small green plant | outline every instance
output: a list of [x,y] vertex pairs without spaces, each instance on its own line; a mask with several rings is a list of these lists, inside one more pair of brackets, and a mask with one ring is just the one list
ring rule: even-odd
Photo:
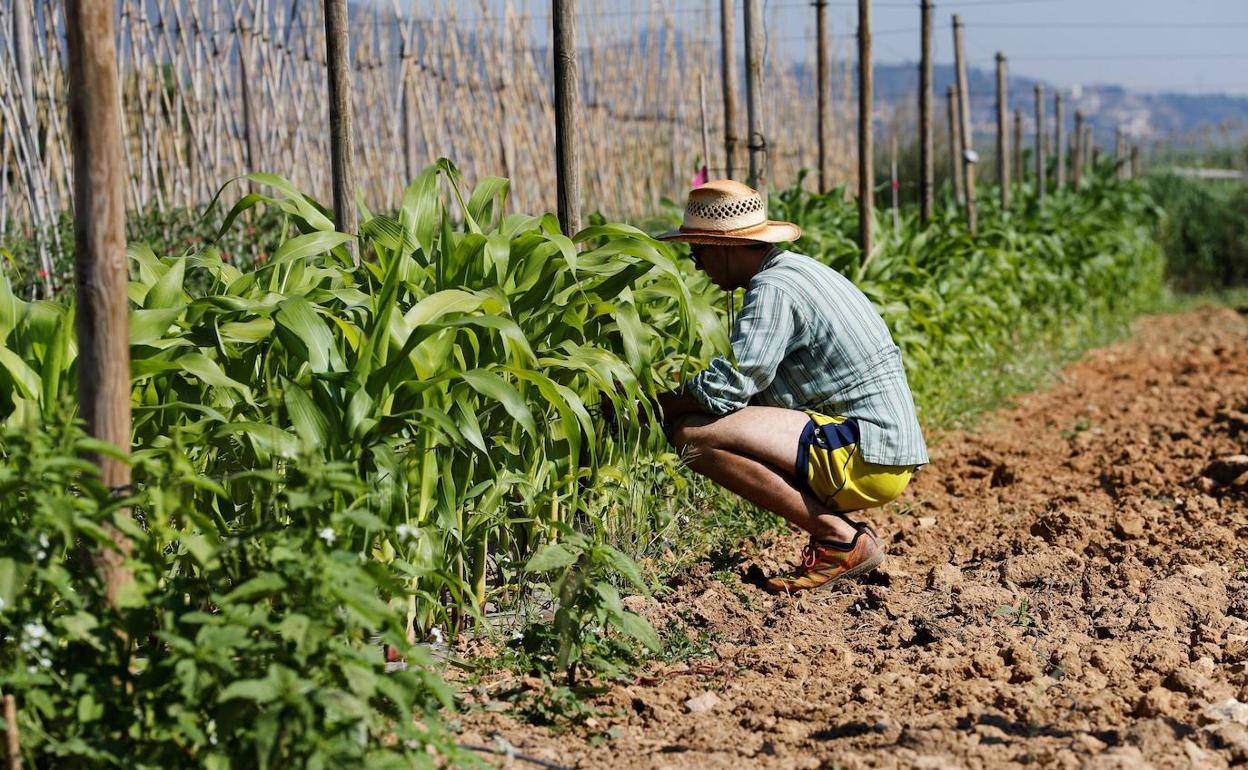
[[660,652],[662,648],[658,635],[645,619],[623,607],[619,590],[607,579],[613,571],[643,593],[649,593],[639,568],[627,555],[607,544],[594,542],[582,535],[565,529],[563,541],[545,544],[528,562],[524,569],[530,573],[560,573],[550,586],[558,604],[552,625],[531,624],[520,641],[533,660],[544,663],[564,673],[568,686],[577,684],[578,669],[585,668],[611,676],[622,674],[621,661],[635,660],[635,644],[639,643],[650,651]]
[[1037,617],[1032,614],[1030,600],[1026,597],[1021,597],[1017,606],[1007,604],[999,606],[993,613],[993,617],[1007,617],[1012,619],[1010,624],[1018,626],[1032,626],[1036,624]]

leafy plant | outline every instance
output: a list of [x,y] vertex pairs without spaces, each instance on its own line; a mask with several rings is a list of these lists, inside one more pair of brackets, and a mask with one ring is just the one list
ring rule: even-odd
[[1012,619],[1012,624],[1019,626],[1030,626],[1035,624],[1037,619],[1031,611],[1030,600],[1026,597],[1021,597],[1017,606],[1009,605],[1008,604],[999,606],[993,613],[993,617],[1007,617]]
[[623,608],[619,591],[607,578],[613,572],[622,575],[639,590],[649,594],[637,565],[621,551],[605,543],[596,543],[577,533],[567,533],[563,541],[546,544],[527,562],[525,570],[532,573],[560,572],[550,586],[557,599],[553,626],[530,626],[522,640],[525,649],[539,660],[545,659],[564,672],[569,685],[576,685],[578,669],[584,667],[610,675],[619,673],[621,669],[617,661],[621,656],[631,658],[631,650],[605,635],[612,630],[656,653],[663,649],[658,637],[645,618]]
[[[348,467],[304,457],[301,467],[285,473],[251,473],[249,481],[273,524],[248,532],[226,532],[211,512],[193,507],[194,490],[208,484],[177,451],[144,457],[135,470],[141,492],[121,500],[99,482],[93,466],[77,458],[85,451],[103,448],[66,420],[43,429],[34,424],[0,428],[0,620],[7,638],[0,646],[0,690],[16,697],[23,756],[32,766],[170,768],[434,767],[434,756],[461,757],[435,713],[453,705],[450,690],[433,671],[429,655],[406,641],[402,572],[384,567],[351,546],[353,532],[383,529],[358,507],[369,494]],[[86,551],[112,545],[104,523],[123,529],[133,544],[124,562],[135,576],[116,609],[110,605]],[[402,651],[411,665],[404,671],[386,673],[381,643]]]

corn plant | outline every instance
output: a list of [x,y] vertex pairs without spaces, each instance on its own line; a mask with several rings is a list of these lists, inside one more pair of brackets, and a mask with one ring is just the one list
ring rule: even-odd
[[[555,218],[504,214],[508,182],[487,178],[465,199],[457,170],[446,160],[425,169],[409,187],[395,215],[364,213],[360,246],[368,258],[355,268],[343,247],[353,236],[335,231],[324,209],[277,176],[253,173],[248,179],[267,191],[246,194],[225,214],[222,233],[256,205],[280,211],[285,219],[281,243],[271,257],[244,270],[225,262],[215,245],[164,258],[142,243],[129,248],[134,445],[139,459],[176,441],[207,480],[199,508],[228,533],[283,523],[259,520],[249,473],[289,471],[300,455],[350,463],[377,490],[368,513],[393,528],[388,536],[361,526],[347,533],[361,550],[408,575],[414,589],[413,615],[422,626],[484,605],[490,574],[517,573],[524,557],[563,526],[601,520],[612,499],[626,493],[615,470],[661,446],[652,430],[654,393],[672,386],[724,341],[706,287],[683,276],[668,249],[629,225],[599,223],[577,235],[585,249],[560,233]],[[22,301],[0,288],[0,398],[15,420],[47,415],[59,397],[74,392],[73,304]],[[594,413],[605,399],[621,417],[619,432],[606,433]]]

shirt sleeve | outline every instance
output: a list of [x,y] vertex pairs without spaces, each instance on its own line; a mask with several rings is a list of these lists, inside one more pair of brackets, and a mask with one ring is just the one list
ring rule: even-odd
[[759,284],[750,288],[746,293],[731,336],[731,344],[735,365],[723,356],[715,357],[708,367],[693,378],[687,389],[709,414],[724,415],[747,406],[753,396],[767,388],[775,378],[778,367],[790,350],[795,347],[795,307],[785,292],[767,284]]

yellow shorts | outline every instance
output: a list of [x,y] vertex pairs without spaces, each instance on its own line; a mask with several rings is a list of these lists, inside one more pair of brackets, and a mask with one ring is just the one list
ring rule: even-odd
[[908,484],[916,467],[875,464],[863,459],[858,451],[859,428],[854,420],[841,416],[828,416],[807,410],[811,420],[804,429],[799,440],[796,469],[799,478],[804,478],[810,491],[819,499],[835,511],[848,512],[880,506],[898,497]]

